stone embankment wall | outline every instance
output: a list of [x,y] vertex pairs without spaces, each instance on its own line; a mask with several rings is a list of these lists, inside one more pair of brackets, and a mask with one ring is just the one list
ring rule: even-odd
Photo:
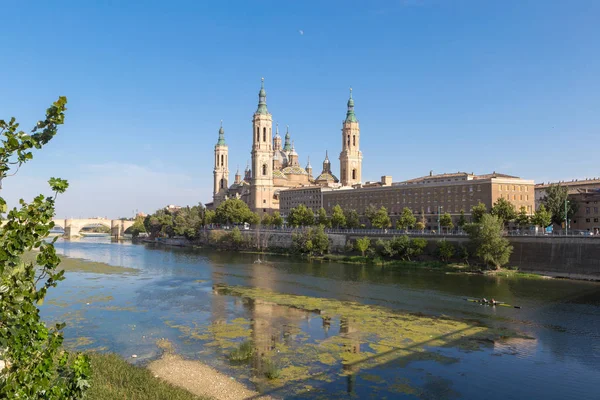
[[[514,248],[508,266],[517,268],[521,271],[566,278],[579,279],[600,280],[600,237],[568,237],[524,236],[522,237],[510,237],[509,239]],[[242,233],[250,242],[263,249],[272,248],[289,249],[292,245],[292,236],[290,232],[267,231],[243,231]],[[354,241],[365,234],[329,234],[332,252],[343,252],[347,241]],[[202,239],[195,243],[191,243],[183,239],[161,239],[163,243],[170,245],[181,246],[196,244],[204,244]],[[441,237],[428,235],[421,236],[428,240],[427,252],[433,254]],[[468,245],[468,237],[449,236],[444,239],[457,245]],[[373,242],[379,239],[390,239],[392,235],[369,235]]]
[[[555,236],[551,237],[545,236],[517,236],[508,238],[514,248],[508,266],[517,267],[519,271],[575,279],[600,280],[600,237],[565,237]],[[448,236],[445,239],[454,244],[467,246],[469,241],[467,237]],[[425,236],[421,236],[428,240],[427,252],[433,252],[436,248],[440,237]],[[353,241],[357,238],[365,235],[348,235],[348,239]],[[383,235],[379,237],[372,237],[373,240],[390,238],[389,236]]]

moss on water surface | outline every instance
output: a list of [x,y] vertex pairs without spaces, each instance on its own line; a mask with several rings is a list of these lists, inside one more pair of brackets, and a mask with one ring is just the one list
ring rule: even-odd
[[[59,270],[64,270],[67,272],[77,272],[103,274],[124,274],[131,275],[138,274],[139,270],[132,268],[119,266],[115,266],[104,263],[77,258],[71,258],[63,255],[59,255],[61,262],[58,267]],[[38,252],[31,251],[23,254],[23,262],[35,262]]]
[[[257,288],[217,285],[213,294],[241,297],[245,308],[250,312],[250,318],[213,321],[204,324],[167,322],[168,325],[181,331],[187,340],[200,340],[223,355],[223,361],[232,363],[231,367],[246,371],[249,366],[253,371],[253,381],[272,389],[281,387],[298,392],[308,383],[320,381],[331,382],[343,375],[362,375],[361,370],[373,375],[374,368],[400,368],[416,361],[448,364],[457,362],[461,353],[449,352],[442,348],[454,348],[466,351],[472,351],[491,346],[496,341],[523,335],[498,327],[489,327],[477,321],[394,311],[388,308],[332,299],[285,294]],[[405,382],[377,382],[383,391],[410,393],[419,391]],[[321,327],[326,335],[317,334]],[[371,375],[369,381],[377,381]],[[246,349],[251,344],[255,349]]]

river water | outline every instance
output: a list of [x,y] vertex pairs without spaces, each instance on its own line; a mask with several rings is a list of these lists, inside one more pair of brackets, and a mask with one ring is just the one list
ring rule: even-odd
[[[600,283],[548,279],[508,278],[450,274],[420,270],[307,262],[283,257],[263,257],[258,264],[256,255],[108,242],[108,238],[88,238],[77,241],[57,241],[58,254],[129,268],[122,271],[68,272],[66,280],[50,291],[42,311],[48,321],[67,321],[65,332],[67,347],[117,352],[132,362],[143,364],[161,355],[157,340],[169,339],[176,352],[187,358],[200,360],[263,392],[267,392],[278,398],[532,399],[600,399]],[[522,308],[481,306],[464,298],[494,298]],[[244,342],[253,354],[235,362],[231,356]],[[477,339],[482,332],[510,332],[502,340]],[[242,293],[214,289],[221,286],[242,287]],[[260,288],[249,294],[246,288]]]

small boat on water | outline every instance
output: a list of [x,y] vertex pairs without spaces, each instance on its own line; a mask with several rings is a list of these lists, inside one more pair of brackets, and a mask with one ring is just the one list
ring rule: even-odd
[[518,309],[522,308],[519,306],[514,306],[503,302],[495,301],[484,299],[473,299],[467,298],[463,300],[484,305],[495,306],[501,306],[514,308]]

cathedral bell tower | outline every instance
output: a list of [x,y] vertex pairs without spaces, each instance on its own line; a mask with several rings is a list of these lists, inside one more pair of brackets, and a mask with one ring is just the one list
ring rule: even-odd
[[259,101],[257,110],[254,114],[253,119],[253,142],[251,154],[252,158],[252,169],[251,190],[250,207],[253,211],[260,212],[270,212],[273,207],[273,166],[272,115],[267,111],[266,96],[266,92],[264,88],[264,77],[261,82],[261,88],[259,92]]
[[228,147],[225,141],[224,135],[224,131],[221,120],[221,126],[219,130],[219,137],[214,149],[214,172],[213,201],[216,206],[224,199],[228,188],[228,179],[229,175],[228,164]]
[[354,113],[354,101],[352,97],[352,90],[350,87],[350,97],[347,104],[348,109],[345,121],[343,122],[342,133],[342,150],[339,158],[340,162],[341,186],[351,186],[361,182],[362,178],[362,154],[360,150],[360,132],[359,123]]

